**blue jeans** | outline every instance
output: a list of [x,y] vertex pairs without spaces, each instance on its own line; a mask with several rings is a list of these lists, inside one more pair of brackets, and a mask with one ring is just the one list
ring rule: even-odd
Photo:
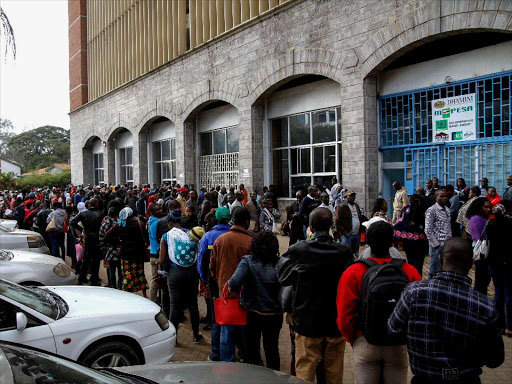
[[341,238],[341,243],[348,245],[351,249],[352,253],[357,256],[359,254],[360,242],[360,238],[361,238],[360,234],[355,234],[357,235],[348,235],[350,236],[342,235]]
[[506,329],[512,331],[512,264],[502,263],[490,263],[489,268],[495,288],[495,292],[494,301],[499,314],[500,327],[506,326]]
[[[51,244],[52,251],[51,253],[53,256],[60,257],[64,260],[65,260],[65,233],[61,231],[51,231],[49,233]],[[61,252],[61,256],[59,253],[59,248]]]
[[246,326],[232,325],[222,325],[220,333],[220,360],[226,362],[235,362],[235,345],[238,346],[239,350],[243,355],[245,351],[244,350],[246,335]]
[[211,307],[212,324],[211,343],[211,350],[212,352],[210,356],[210,360],[215,361],[220,361],[220,338],[221,326],[216,324],[214,306],[213,299],[209,299],[209,303]]
[[434,249],[430,244],[429,247],[429,257],[430,255],[429,273],[428,278],[431,279],[435,273],[439,272],[441,269],[440,255],[442,251],[443,247],[443,246],[438,247],[440,248]]

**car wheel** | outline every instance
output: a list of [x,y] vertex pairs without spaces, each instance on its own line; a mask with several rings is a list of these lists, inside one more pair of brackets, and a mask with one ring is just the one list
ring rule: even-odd
[[111,341],[96,346],[87,351],[79,360],[82,363],[93,368],[118,367],[136,365],[140,364],[139,358],[133,348],[123,342],[115,341]]

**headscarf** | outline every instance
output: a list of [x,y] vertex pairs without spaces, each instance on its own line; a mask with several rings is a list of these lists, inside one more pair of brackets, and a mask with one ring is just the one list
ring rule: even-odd
[[181,215],[181,211],[180,209],[176,209],[172,211],[171,211],[168,216],[168,221],[175,222],[180,222],[182,216]]
[[133,210],[127,206],[120,211],[119,216],[118,225],[121,227],[125,227],[126,225],[126,220],[133,214]]
[[84,211],[85,209],[85,203],[83,202],[79,202],[77,206],[77,210],[80,212]]

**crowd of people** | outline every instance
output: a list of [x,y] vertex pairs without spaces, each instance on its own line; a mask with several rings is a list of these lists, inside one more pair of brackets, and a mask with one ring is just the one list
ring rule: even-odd
[[[368,217],[356,201],[357,192],[345,188],[334,178],[330,187],[319,185],[299,187],[295,192],[296,199],[281,217],[274,185],[259,191],[247,191],[244,186],[195,189],[194,185],[156,186],[69,186],[63,189],[45,188],[13,194],[5,193],[0,200],[1,217],[16,219],[19,227],[38,231],[51,246],[52,255],[59,257],[69,256],[82,284],[100,285],[99,271],[102,262],[107,269],[108,287],[141,293],[160,305],[178,332],[188,309],[195,344],[204,341],[199,326],[212,331],[210,361],[241,361],[280,370],[279,337],[284,322],[289,325],[292,348],[291,372],[301,379],[323,383],[342,382],[346,341],[354,348],[354,383],[406,383],[409,365],[414,375],[413,383],[480,383],[481,366],[498,367],[504,360],[503,334],[512,338],[512,262],[507,235],[512,233],[512,174],[502,197],[483,177],[479,186],[468,187],[463,179],[457,179],[457,186],[440,186],[437,178],[429,180],[412,195],[398,182],[393,183],[392,215],[388,215],[388,201],[378,197]],[[218,297],[236,300],[247,315],[244,325],[218,322],[215,303]],[[280,256],[278,234],[289,236],[289,249]],[[200,318],[198,296],[205,300],[206,313]],[[487,291],[492,278],[495,287],[494,300],[488,298]],[[422,278],[426,254],[430,257],[427,279]],[[151,277],[148,282],[143,267],[147,261],[151,266]],[[475,266],[474,289],[468,273]],[[262,339],[265,356],[265,365],[259,352]],[[362,240],[368,246],[360,252]]]

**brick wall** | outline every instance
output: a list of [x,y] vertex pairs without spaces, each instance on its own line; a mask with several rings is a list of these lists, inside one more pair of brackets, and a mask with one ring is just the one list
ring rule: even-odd
[[70,107],[71,111],[87,103],[88,99],[87,74],[87,31],[86,0],[68,0],[68,7],[69,33],[69,66],[70,88]]

